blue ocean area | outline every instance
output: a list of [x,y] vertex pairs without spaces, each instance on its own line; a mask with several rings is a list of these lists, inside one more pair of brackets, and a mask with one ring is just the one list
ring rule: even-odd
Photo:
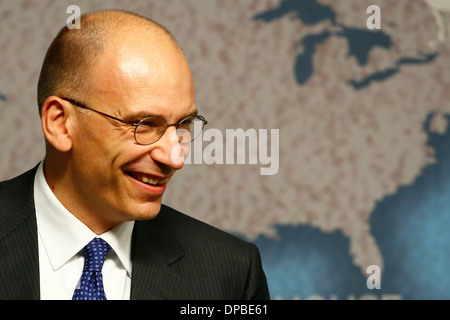
[[382,279],[382,290],[394,292],[401,292],[405,299],[450,299],[450,277],[448,273],[450,269],[450,150],[450,129],[444,134],[433,133],[428,130],[429,122],[432,116],[430,115],[424,125],[424,129],[428,134],[428,145],[434,148],[436,152],[436,163],[426,166],[421,174],[412,185],[400,188],[394,195],[387,197],[380,201],[371,215],[370,224],[372,232],[383,255],[385,267]]
[[349,253],[350,247],[349,239],[338,231],[331,233],[326,233],[314,227],[301,225],[302,226],[278,226],[277,231],[279,235],[279,240],[269,239],[265,237],[260,237],[254,242],[260,250],[264,268],[267,278],[272,299],[290,300],[295,299],[335,299],[339,300],[358,299],[365,294],[374,294],[366,286],[366,278],[356,266],[352,263],[352,259]]

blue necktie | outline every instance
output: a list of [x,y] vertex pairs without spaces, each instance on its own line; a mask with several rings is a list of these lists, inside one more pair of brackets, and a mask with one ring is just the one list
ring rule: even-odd
[[73,295],[72,300],[106,300],[103,284],[102,274],[101,272],[106,255],[111,248],[106,241],[100,238],[95,238],[85,246],[84,251],[85,262],[82,275]]

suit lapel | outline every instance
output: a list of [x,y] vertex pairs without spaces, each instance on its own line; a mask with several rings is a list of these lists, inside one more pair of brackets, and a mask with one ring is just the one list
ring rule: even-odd
[[38,244],[37,226],[35,215],[33,189],[33,185],[36,168],[12,180],[2,183],[0,187],[0,293],[0,299],[40,299],[39,271]]
[[184,251],[182,246],[178,241],[173,233],[162,218],[166,208],[162,206],[161,211],[155,219],[144,221],[136,221],[133,233],[132,258],[132,272],[131,299],[146,299],[144,300],[163,299],[182,300],[187,299],[189,290],[189,283],[183,277],[180,272],[179,263],[184,256]]

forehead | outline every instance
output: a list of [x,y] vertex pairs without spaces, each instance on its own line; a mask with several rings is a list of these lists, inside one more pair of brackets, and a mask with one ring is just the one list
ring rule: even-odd
[[107,106],[109,112],[114,112],[118,115],[129,116],[137,116],[154,115],[163,117],[169,120],[186,114],[190,114],[196,110],[195,103],[195,90],[191,71],[183,54],[176,48],[169,48],[152,51],[141,45],[133,48],[128,47],[103,56],[92,70],[92,87],[91,94],[101,104]]

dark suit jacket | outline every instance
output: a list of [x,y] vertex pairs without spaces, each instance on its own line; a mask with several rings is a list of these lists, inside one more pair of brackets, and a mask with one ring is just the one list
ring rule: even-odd
[[[132,268],[131,299],[225,299],[230,300],[253,299],[269,299],[269,293],[258,249],[253,245],[163,205],[156,219],[145,221],[136,221],[133,232],[132,245]],[[33,185],[37,167],[13,179],[0,183],[0,299],[40,299],[40,290],[38,250],[38,238],[33,191]]]

